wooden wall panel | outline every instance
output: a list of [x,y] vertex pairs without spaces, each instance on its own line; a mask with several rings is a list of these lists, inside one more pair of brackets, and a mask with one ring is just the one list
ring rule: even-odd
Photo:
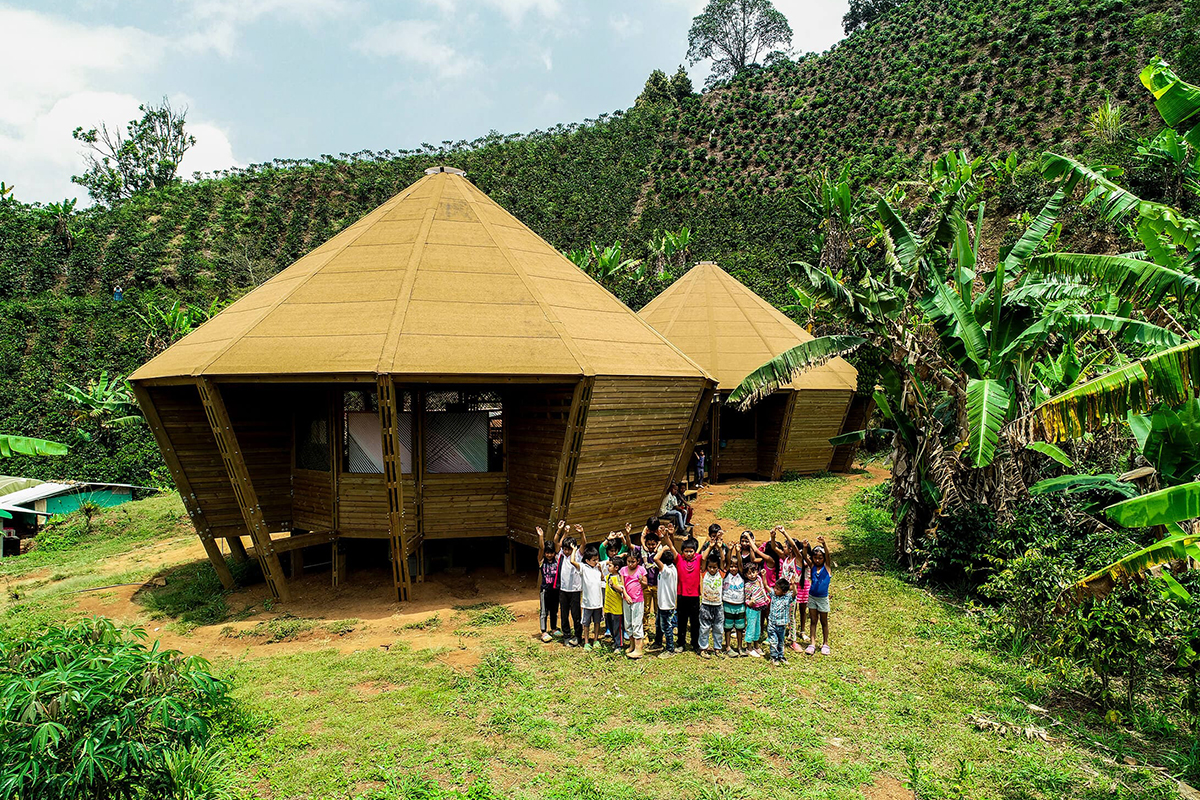
[[225,384],[220,387],[237,440],[269,531],[290,531],[292,527],[292,442],[293,434],[292,397],[296,391],[311,391],[282,384]]
[[194,385],[150,386],[146,387],[188,479],[198,507],[205,517],[217,537],[246,534],[244,522],[197,390]]
[[725,446],[720,448],[720,455],[721,473],[724,478],[737,475],[754,475],[758,468],[758,442],[754,439],[727,439],[723,441]]
[[783,470],[808,474],[829,469],[834,447],[827,440],[840,432],[853,392],[846,390],[823,390],[808,389],[798,392],[784,456]]
[[331,531],[333,511],[332,472],[324,472],[299,469],[294,469],[292,476],[293,512],[293,523],[296,528],[313,531]]
[[[386,485],[383,474],[343,473],[338,475],[339,515],[339,534],[351,538],[386,538],[390,537],[389,509]],[[406,518],[415,519],[415,485],[412,474],[404,474],[404,507]]]
[[778,479],[775,470],[782,430],[792,391],[779,391],[762,400],[755,408],[757,415],[757,456],[755,472],[759,476],[770,479]]
[[630,522],[639,527],[650,514],[657,513],[684,440],[688,433],[706,379],[669,379],[597,377],[595,381],[568,516],[569,522],[582,524],[597,538]]
[[480,473],[426,474],[423,494],[425,535],[426,539],[504,536],[507,531],[507,501],[506,474],[502,472]]
[[[865,429],[876,407],[874,397],[855,394],[852,399],[844,421],[839,434],[848,433]],[[849,472],[851,468],[860,443],[856,442],[838,446],[834,450],[829,469],[835,472]]]
[[507,430],[507,464],[508,488],[507,534],[515,540],[530,546],[536,546],[535,526],[546,526],[549,521],[559,466],[572,402],[573,386],[533,386],[516,388],[505,394],[505,423]]

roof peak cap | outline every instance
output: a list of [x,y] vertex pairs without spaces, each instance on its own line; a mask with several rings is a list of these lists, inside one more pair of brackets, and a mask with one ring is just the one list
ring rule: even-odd
[[463,170],[443,165],[433,167],[429,168],[424,171],[424,175],[432,175],[442,173],[447,173],[460,176],[466,176],[466,172]]

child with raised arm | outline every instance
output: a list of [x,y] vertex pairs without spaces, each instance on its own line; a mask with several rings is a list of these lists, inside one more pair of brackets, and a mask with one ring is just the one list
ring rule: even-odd
[[[604,592],[604,575],[600,565],[599,550],[598,545],[586,543],[586,535],[581,531],[580,546],[572,556],[573,563],[580,569],[582,582],[581,596],[582,622],[584,638],[583,648],[587,652],[599,646],[602,635]],[[582,564],[578,559],[582,550]]]
[[722,601],[724,636],[724,653],[732,659],[743,655],[744,633],[746,625],[745,580],[741,574],[741,554],[734,548],[729,551],[722,587]]
[[541,638],[543,642],[550,642],[554,636],[562,635],[558,629],[559,593],[559,563],[557,555],[562,536],[562,528],[565,523],[561,523],[554,542],[547,542],[543,529],[539,526],[535,528],[539,541],[539,551],[543,554],[540,566],[540,605],[539,614],[540,618]]
[[752,657],[761,658],[763,654],[761,644],[764,639],[764,619],[769,609],[770,600],[769,595],[772,590],[768,586],[756,563],[751,563],[746,566],[745,576],[746,623],[745,632],[745,654]]
[[695,538],[687,535],[682,544],[676,560],[679,581],[676,614],[678,624],[677,647],[681,652],[688,647],[688,629],[691,628],[691,649],[699,655],[699,638],[700,588],[701,577],[704,571],[704,563],[698,551],[698,543]]
[[830,655],[828,616],[830,608],[829,599],[829,589],[831,577],[827,547],[824,537],[818,537],[818,545],[811,550],[810,561],[811,578],[807,605],[810,625],[810,642],[805,652],[810,655],[814,654],[816,646],[815,642],[816,626],[820,622],[823,637],[820,651],[822,655]]
[[807,603],[809,595],[806,564],[807,542],[796,542],[782,529],[778,529],[785,539],[787,555],[780,564],[780,577],[788,580],[793,600],[793,606],[789,619],[789,636],[792,650],[799,652],[803,651],[802,641],[806,639],[805,628],[807,616]]
[[[572,647],[580,645],[582,637],[581,610],[582,575],[576,560],[572,561],[572,555],[575,551],[577,543],[575,537],[567,537],[562,540],[559,558],[560,568],[560,618],[563,630],[563,645]],[[581,535],[583,530],[581,526],[575,525],[576,529]],[[575,627],[571,636],[571,626],[572,622]]]
[[644,629],[644,600],[648,581],[645,567],[640,562],[640,557],[631,550],[626,556],[626,565],[619,573],[623,581],[623,618],[625,630],[631,640],[631,646],[626,654],[628,658],[637,659],[643,657]]
[[606,627],[612,640],[614,653],[622,652],[624,645],[623,604],[623,579],[619,573],[621,567],[617,557],[603,562],[606,568],[604,604],[603,608]]
[[655,646],[662,647],[665,639],[665,647],[660,654],[660,659],[674,655],[675,647],[673,632],[676,612],[678,590],[678,570],[676,566],[676,553],[669,523],[662,543],[653,558],[658,571],[658,580],[656,589],[657,601],[657,612]]
[[699,623],[700,629],[699,644],[702,658],[710,658],[717,647],[717,640],[723,633],[722,591],[723,587],[723,576],[720,569],[722,558],[718,550],[713,549],[713,540],[709,541],[702,552],[705,562],[705,572],[701,578]]
[[[644,616],[647,629],[652,622],[656,625],[655,640],[661,644],[661,632],[657,631],[657,616],[656,612],[657,598],[657,584],[659,569],[655,561],[655,555],[661,544],[663,526],[658,519],[653,517],[648,520],[641,534],[641,547],[636,549],[640,557],[638,562],[645,568],[647,575],[647,592],[645,598]],[[669,521],[666,526],[672,526]]]
[[784,642],[791,617],[793,597],[788,580],[780,576],[777,580],[770,598],[770,604],[768,612],[768,633],[770,640],[770,659],[773,665],[778,666],[786,662]]

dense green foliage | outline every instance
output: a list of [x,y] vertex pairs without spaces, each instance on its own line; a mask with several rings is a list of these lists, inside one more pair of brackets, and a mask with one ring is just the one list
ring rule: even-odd
[[200,751],[212,734],[214,716],[228,705],[228,684],[211,675],[206,661],[144,644],[145,632],[139,629],[119,629],[106,619],[98,618],[68,626],[55,626],[32,636],[0,641],[0,750],[6,754],[0,766],[0,797],[73,800],[123,798],[195,798],[220,796],[215,790],[228,782],[217,764]]
[[[167,309],[178,300],[203,309],[255,286],[417,178],[426,167],[442,162],[467,170],[473,182],[561,250],[622,241],[628,257],[649,257],[655,233],[691,226],[691,260],[714,259],[756,292],[780,306],[790,304],[785,264],[818,255],[820,214],[801,185],[805,175],[821,165],[849,166],[856,186],[917,174],[919,161],[956,142],[988,157],[1017,150],[1029,158],[1050,144],[1068,152],[1080,150],[1091,112],[1108,95],[1123,107],[1125,128],[1136,133],[1153,112],[1137,93],[1136,72],[1150,55],[1200,52],[1180,28],[1186,9],[1178,0],[1098,0],[1044,4],[911,1],[887,13],[825,54],[751,70],[699,97],[675,90],[670,102],[647,103],[588,122],[514,137],[494,133],[471,142],[445,142],[411,151],[328,155],[305,161],[279,160],[197,181],[144,191],[107,209],[73,210],[0,201],[0,430],[67,442],[71,454],[56,460],[6,459],[4,473],[166,484],[168,478],[145,427],[79,433],[72,425],[70,404],[58,393],[67,384],[84,387],[103,370],[122,377],[146,360],[159,341],[149,306]],[[1035,164],[1015,159],[989,189],[989,244],[1012,235],[1006,218],[1031,211],[1046,194]],[[660,291],[666,279],[631,280],[617,274],[605,283],[636,309]],[[1091,225],[1065,229],[1078,250],[1109,250],[1116,230],[1084,214]],[[1168,166],[1140,162],[1126,177],[1133,190],[1160,185]],[[1101,154],[1126,165],[1136,160],[1131,138]],[[862,353],[866,388],[874,386],[870,352]],[[818,329],[843,332],[827,315],[813,319]]]

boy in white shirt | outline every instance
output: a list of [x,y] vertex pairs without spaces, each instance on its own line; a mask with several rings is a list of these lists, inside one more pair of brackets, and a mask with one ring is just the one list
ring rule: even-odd
[[584,640],[583,649],[588,652],[594,647],[598,647],[602,635],[604,595],[604,572],[599,561],[599,548],[594,544],[586,544],[582,549],[582,563],[578,562],[579,550],[573,552],[572,561],[580,571],[582,580],[581,600],[583,636]]
[[657,612],[656,631],[664,637],[664,649],[658,657],[667,658],[674,654],[674,634],[678,587],[678,572],[675,563],[676,555],[672,538],[669,534],[665,537],[665,543],[660,545],[654,557],[654,562],[658,568],[657,595]]

